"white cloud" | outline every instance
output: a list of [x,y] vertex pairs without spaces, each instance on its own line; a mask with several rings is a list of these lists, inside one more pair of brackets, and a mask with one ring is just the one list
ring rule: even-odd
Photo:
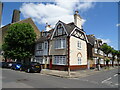
[[103,43],[105,43],[110,44],[111,42],[111,40],[109,39],[103,39],[99,38],[97,39],[101,39]]
[[[31,17],[34,21],[40,24],[43,24],[48,23],[52,25],[56,25],[54,24],[57,23],[58,20],[60,20],[66,23],[73,22],[74,20],[74,19],[73,15],[75,10],[79,10],[84,12],[85,11],[93,7],[93,3],[91,2],[78,2],[80,0],[73,0],[77,2],[73,2],[72,2],[68,0],[55,0],[55,2],[53,3],[46,3],[48,4],[42,3],[36,3],[38,4],[32,3],[26,3],[22,4],[22,6],[20,8],[21,13],[22,13],[25,18]],[[82,23],[84,24],[86,20],[85,19],[81,20],[83,21]]]
[[119,28],[120,24],[116,24],[117,28],[118,26]]

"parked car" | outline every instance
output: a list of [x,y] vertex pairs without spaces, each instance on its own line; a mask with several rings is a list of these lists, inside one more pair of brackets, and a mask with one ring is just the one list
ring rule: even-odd
[[15,70],[19,70],[22,64],[21,62],[17,62],[13,64],[12,65],[11,69]]
[[7,68],[8,65],[7,62],[2,62],[2,68]]
[[12,66],[15,62],[7,62],[7,68],[11,68]]
[[22,64],[20,68],[20,70],[23,70],[29,73],[31,72],[35,72],[40,73],[41,69],[41,64],[37,62],[31,62],[27,64]]
[[11,68],[12,66],[12,64],[16,63],[14,62],[2,62],[2,68]]

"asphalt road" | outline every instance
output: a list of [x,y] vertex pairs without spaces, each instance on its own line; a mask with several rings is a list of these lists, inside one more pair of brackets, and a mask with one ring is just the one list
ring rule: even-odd
[[43,75],[39,73],[28,73],[17,71],[12,70],[8,69],[2,69],[2,88],[118,88],[118,73],[117,75],[118,70],[116,69],[104,72],[101,72],[97,74],[89,76],[82,78],[75,78],[71,79],[65,78],[54,77],[56,76]]

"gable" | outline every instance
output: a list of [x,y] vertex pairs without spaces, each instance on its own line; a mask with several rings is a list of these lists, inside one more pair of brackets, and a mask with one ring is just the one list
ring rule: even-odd
[[63,26],[61,25],[63,24],[58,24],[54,35],[55,36],[65,35],[66,33]]
[[68,35],[66,29],[63,24],[62,22],[61,24],[60,20],[56,25],[54,30],[53,33],[52,37],[51,38],[57,37],[65,35]]
[[75,28],[71,34],[70,35],[80,39],[88,42],[87,38],[84,32],[79,30],[80,29]]

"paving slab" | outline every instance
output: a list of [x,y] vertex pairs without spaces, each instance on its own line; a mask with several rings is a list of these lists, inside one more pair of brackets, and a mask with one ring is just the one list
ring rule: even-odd
[[51,70],[47,69],[42,69],[41,74],[50,75],[63,78],[76,78],[85,77],[91,75],[96,74],[100,72],[103,72],[117,68],[119,67],[111,67],[108,69],[102,68],[99,72],[97,69],[87,70],[89,69],[83,70],[71,71],[70,74],[70,76],[69,76],[67,71]]

